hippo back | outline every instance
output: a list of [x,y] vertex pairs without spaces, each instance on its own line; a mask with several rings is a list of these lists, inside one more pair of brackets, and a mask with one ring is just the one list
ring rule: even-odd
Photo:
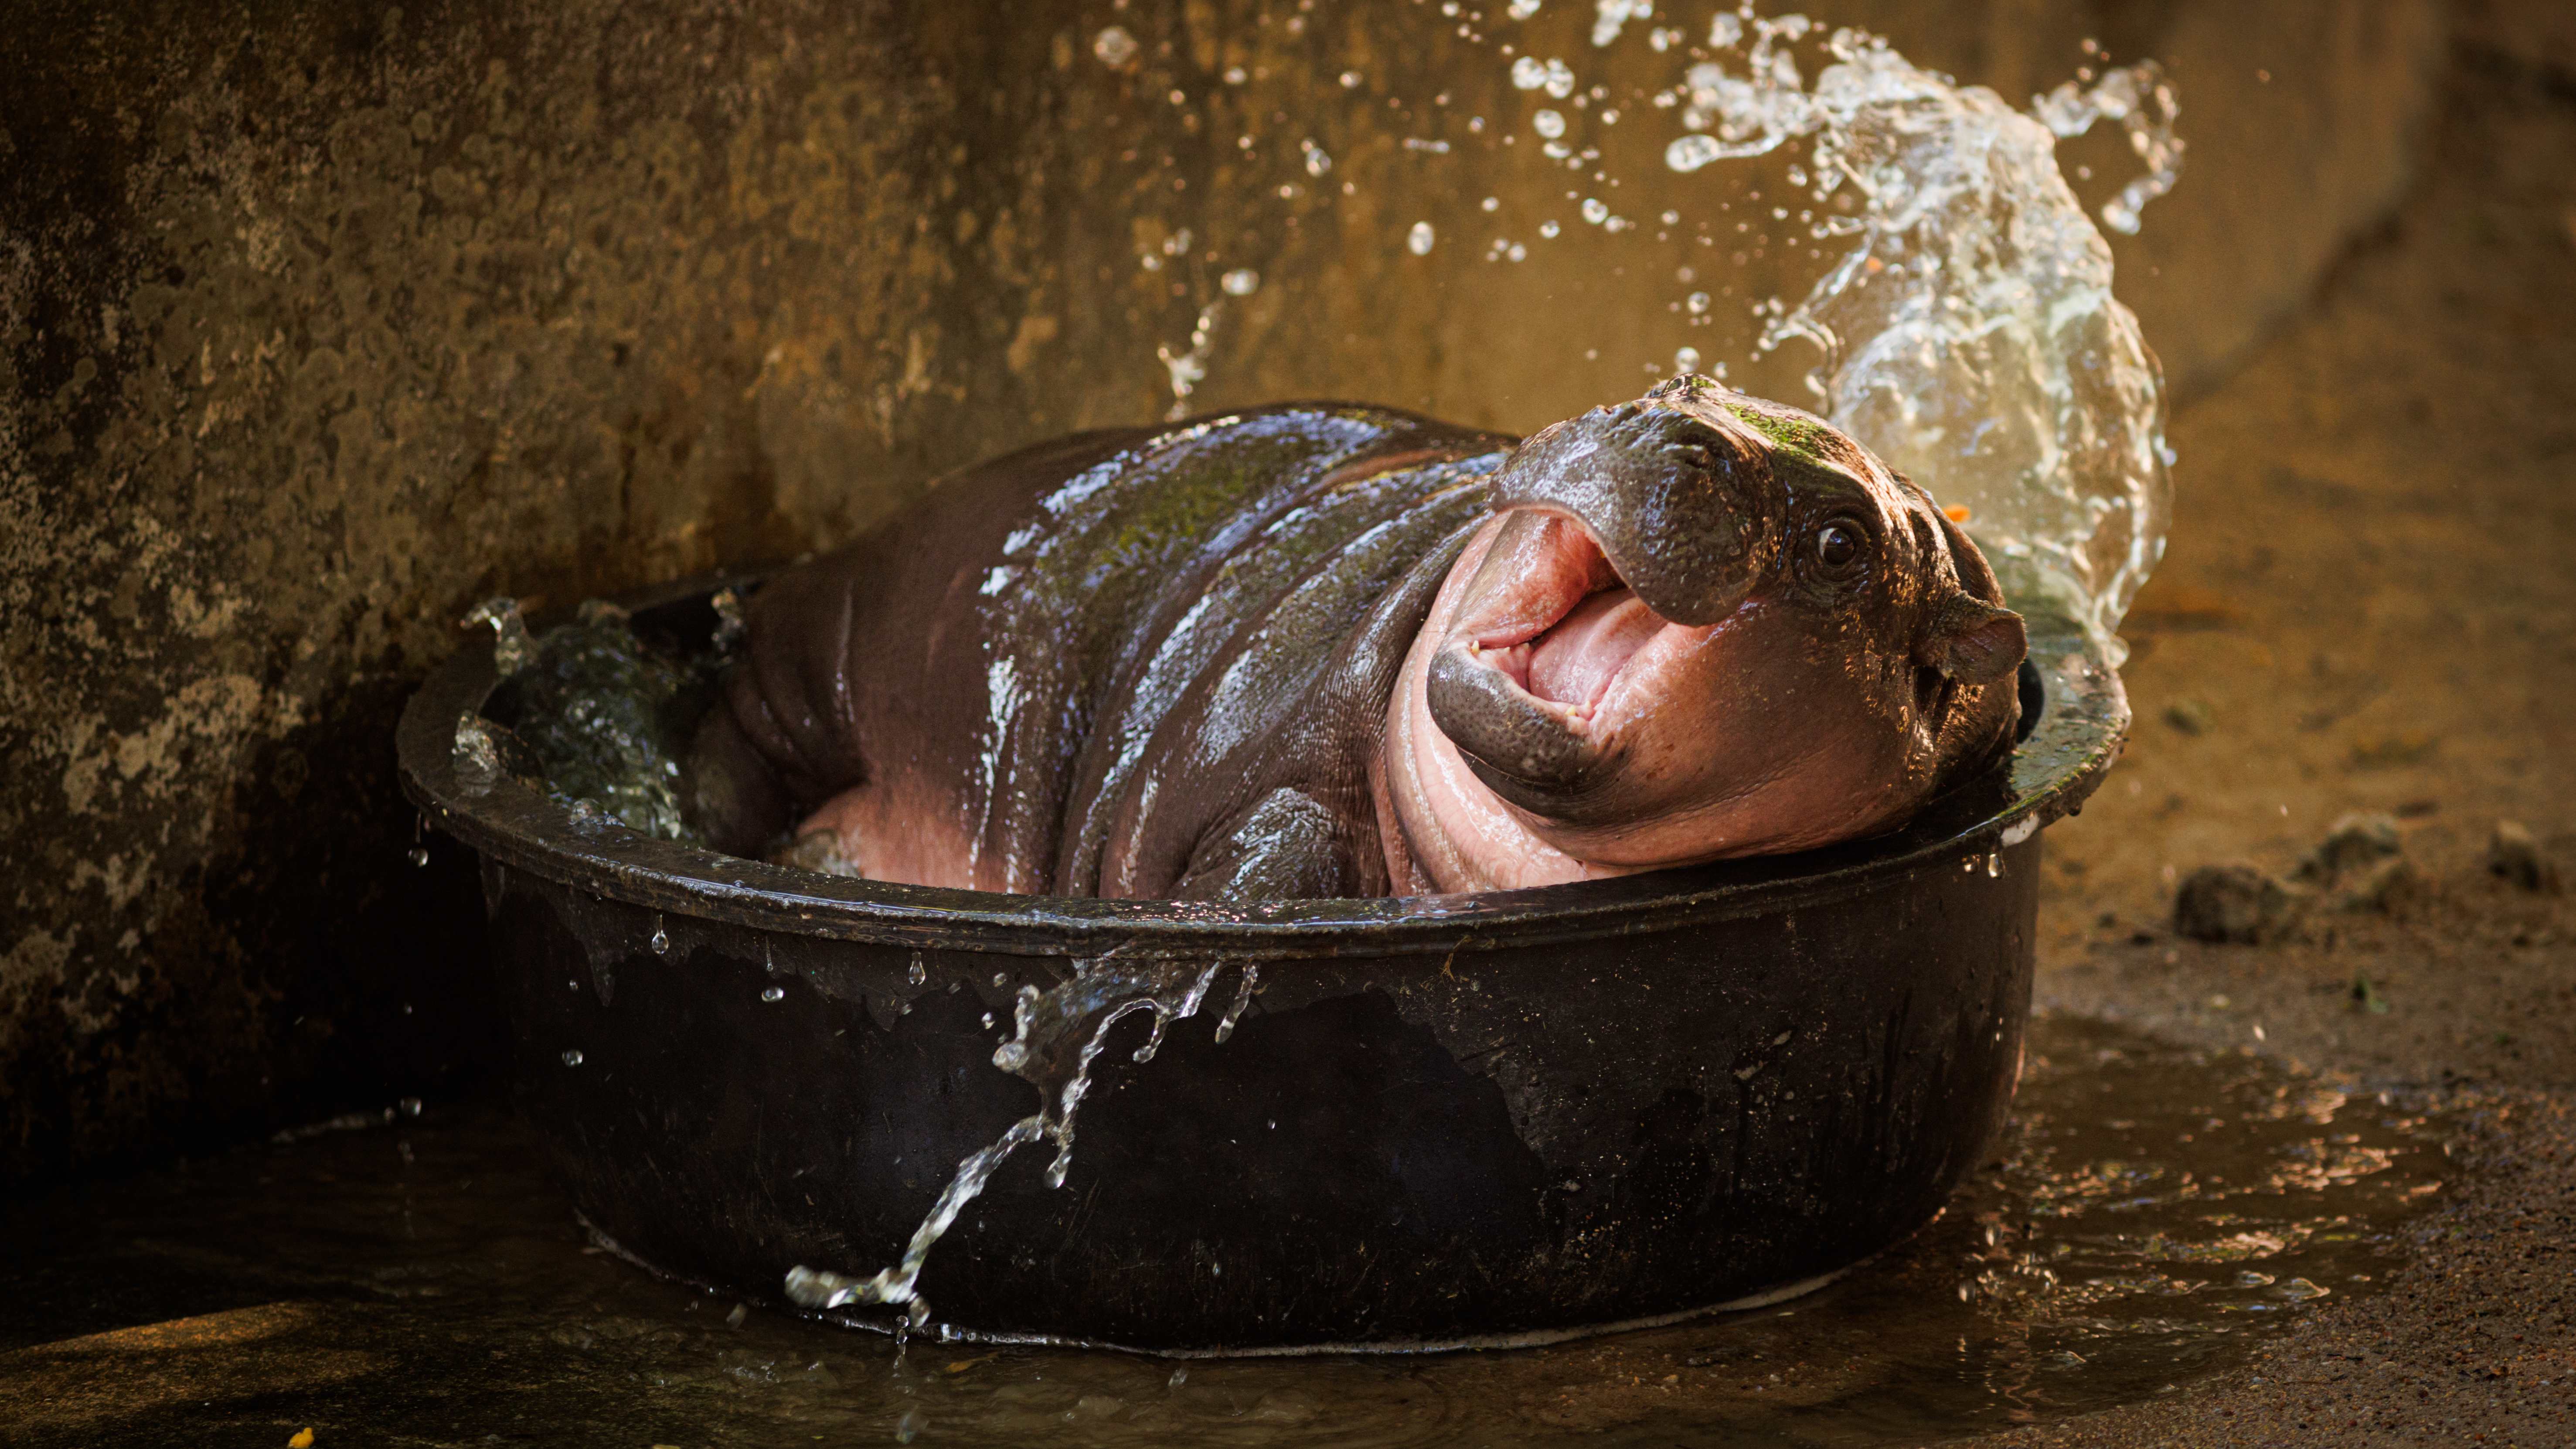
[[865,538],[783,573],[752,602],[747,653],[728,683],[725,713],[780,786],[777,806],[736,812],[729,848],[741,850],[854,784],[883,788],[958,836],[959,882],[991,889],[1082,895],[1172,894],[1201,834],[1241,807],[1251,755],[1289,734],[1307,755],[1362,752],[1376,744],[1374,711],[1336,711],[1323,739],[1309,732],[1317,690],[1379,663],[1361,637],[1392,591],[1484,511],[1481,483],[1512,440],[1378,407],[1307,403],[1260,408],[1165,428],[1079,435],[964,469]]

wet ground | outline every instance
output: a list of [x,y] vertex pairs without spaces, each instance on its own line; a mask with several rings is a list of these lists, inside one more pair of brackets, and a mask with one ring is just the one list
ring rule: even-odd
[[1907,1246],[1819,1293],[1767,1310],[1541,1351],[1176,1364],[1129,1355],[894,1343],[662,1284],[586,1242],[525,1128],[500,1104],[464,1104],[308,1134],[120,1184],[74,1189],[11,1213],[0,1324],[0,1416],[27,1445],[275,1444],[308,1425],[327,1446],[512,1442],[707,1445],[915,1441],[925,1444],[1528,1444],[1579,1432],[1616,1444],[1841,1445],[1904,1443],[2156,1397],[2251,1355],[2329,1300],[2378,1293],[2410,1224],[2445,1191],[2444,1126],[2412,1098],[2284,1069],[2235,1048],[2181,1049],[2118,1028],[2059,1017],[2036,1031],[2022,1099],[1998,1156],[1941,1222]]
[[[2576,1443],[2576,896],[2520,891],[2486,870],[2489,837],[2500,818],[2526,823],[2563,880],[2576,879],[2576,276],[2576,16],[2570,6],[2461,5],[2445,104],[2417,195],[2337,269],[2313,307],[2216,393],[2176,411],[2177,514],[2172,551],[2128,627],[2140,648],[2125,673],[2140,720],[2127,756],[2083,818],[2052,832],[2038,987],[2040,1009],[2112,1019],[2172,1040],[2249,1045],[2275,1059],[2444,1089],[2456,1112],[2457,1191],[2409,1233],[2411,1257],[2371,1300],[2331,1302],[2256,1358],[2177,1395],[2009,1440],[2076,1445]],[[2235,857],[2283,874],[2348,810],[2391,811],[2422,885],[2380,909],[2339,909],[2329,896],[2289,939],[2267,946],[2201,945],[2170,933],[2176,874]]]

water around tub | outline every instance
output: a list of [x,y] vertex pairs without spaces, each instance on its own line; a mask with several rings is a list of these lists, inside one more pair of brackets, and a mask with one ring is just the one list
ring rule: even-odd
[[370,1436],[436,1445],[568,1438],[607,1442],[1020,1444],[1545,1443],[1590,1430],[1605,1444],[1878,1445],[2053,1419],[2162,1393],[2245,1358],[2327,1296],[2377,1292],[2412,1216],[2438,1197],[2446,1164],[2425,1108],[2239,1055],[2183,1050],[2098,1022],[2041,1018],[2017,1109],[1995,1156],[1929,1230],[1818,1293],[1767,1309],[1537,1351],[1185,1363],[1121,1354],[958,1346],[839,1332],[644,1277],[587,1241],[548,1176],[534,1134],[497,1104],[464,1104],[281,1140],[113,1185],[69,1188],[0,1213],[13,1252],[0,1273],[0,1410],[28,1445],[259,1443],[313,1423],[324,1443]]

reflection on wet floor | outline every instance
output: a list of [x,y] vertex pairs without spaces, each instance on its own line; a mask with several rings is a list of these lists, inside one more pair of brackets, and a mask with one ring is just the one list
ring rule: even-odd
[[2019,1106],[1999,1156],[1933,1229],[1825,1291],[1768,1310],[1547,1349],[1434,1357],[1172,1362],[1114,1354],[891,1343],[659,1283],[585,1243],[530,1134],[498,1106],[456,1106],[386,1126],[318,1134],[9,1207],[0,1225],[0,1418],[30,1445],[279,1444],[309,1424],[318,1449],[345,1444],[994,1444],[1541,1443],[1592,1430],[1600,1443],[1840,1445],[1899,1442],[2066,1415],[2158,1393],[2233,1361],[2329,1293],[2367,1293],[2389,1264],[2392,1228],[2437,1192],[2443,1155],[2421,1115],[2244,1056],[2191,1053],[2090,1021],[2036,1022]]

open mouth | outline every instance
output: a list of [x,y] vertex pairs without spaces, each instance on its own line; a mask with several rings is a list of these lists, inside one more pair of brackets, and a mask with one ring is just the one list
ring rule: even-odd
[[1577,715],[1591,715],[1628,661],[1666,624],[1624,585],[1587,595],[1561,619],[1531,640],[1486,654],[1487,660],[1535,698],[1562,705]]
[[1674,626],[1651,610],[1616,574],[1595,538],[1574,518],[1550,515],[1536,521],[1534,534],[1509,541],[1511,578],[1482,613],[1492,617],[1488,624],[1465,621],[1460,633],[1474,658],[1501,673],[1530,698],[1550,704],[1570,723],[1590,721],[1633,660],[1659,633]]
[[1480,780],[1511,804],[1562,820],[1611,809],[1627,756],[1620,739],[1624,724],[1652,714],[1657,681],[1690,652],[1707,628],[1676,625],[1651,610],[1615,569],[1587,525],[1556,510],[1514,509],[1501,526],[1424,681],[1430,718]]

